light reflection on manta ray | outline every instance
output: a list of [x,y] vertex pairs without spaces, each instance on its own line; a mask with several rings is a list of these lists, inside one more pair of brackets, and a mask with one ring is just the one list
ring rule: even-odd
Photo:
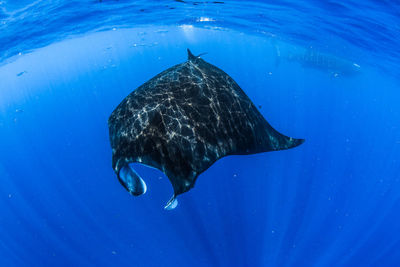
[[219,159],[229,155],[245,155],[287,149],[303,144],[304,139],[296,139],[282,135],[271,127],[247,96],[232,78],[220,69],[195,56],[188,49],[188,60],[162,72],[135,90],[122,101],[112,113],[108,121],[111,147],[112,147],[112,166],[120,182],[133,196],[143,195],[147,189],[145,182],[129,164],[134,163],[139,163],[156,168],[165,173],[171,182],[175,193],[164,208],[172,209],[177,206],[176,196],[193,188],[197,177]]

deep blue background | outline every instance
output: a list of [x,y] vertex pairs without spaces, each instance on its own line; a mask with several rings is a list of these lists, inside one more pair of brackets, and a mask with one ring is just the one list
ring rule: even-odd
[[[397,51],[391,50],[378,55],[361,46],[352,46],[345,40],[331,36],[331,46],[312,49],[331,62],[358,63],[361,70],[353,75],[341,75],[339,66],[334,71],[310,64],[302,57],[311,47],[282,41],[274,36],[244,33],[241,27],[218,28],[212,27],[201,28],[188,24],[167,26],[116,27],[57,42],[50,38],[46,39],[49,46],[25,53],[24,46],[7,48],[9,53],[17,55],[0,68],[0,266],[287,266],[398,266],[400,262],[400,130],[399,79],[395,72],[382,72],[388,67],[383,63],[395,61],[387,55],[396,55]],[[179,205],[174,211],[164,211],[163,207],[173,192],[167,177],[157,170],[143,169],[141,175],[149,186],[146,195],[134,198],[120,185],[111,167],[111,151],[108,138],[107,118],[118,103],[134,89],[164,69],[187,60],[186,47],[196,54],[208,52],[203,58],[230,74],[254,102],[272,126],[286,135],[307,139],[304,144],[294,149],[248,156],[224,157],[199,177],[195,188],[179,197]],[[277,46],[281,52],[278,65],[276,52]]]

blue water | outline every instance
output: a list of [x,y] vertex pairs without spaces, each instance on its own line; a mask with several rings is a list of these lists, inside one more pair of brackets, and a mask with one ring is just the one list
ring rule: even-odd
[[[394,1],[271,1],[267,3],[259,1],[106,1],[3,1],[0,7],[0,266],[400,266],[400,104],[400,5]],[[196,54],[207,52],[202,58],[221,68],[237,81],[272,126],[288,136],[307,139],[303,145],[290,150],[246,156],[232,156],[221,159],[199,177],[194,188],[179,197],[179,205],[173,212],[162,209],[172,193],[172,186],[165,175],[154,169],[141,170],[148,187],[146,195],[134,198],[119,183],[112,169],[107,119],[116,106],[133,90],[164,69],[187,60],[186,47]]]

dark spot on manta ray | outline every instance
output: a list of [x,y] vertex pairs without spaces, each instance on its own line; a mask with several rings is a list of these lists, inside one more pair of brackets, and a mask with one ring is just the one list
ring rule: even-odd
[[174,194],[165,208],[171,209],[177,206],[176,197],[194,187],[197,177],[219,159],[229,155],[245,155],[292,148],[303,143],[304,139],[296,139],[282,135],[271,127],[237,83],[223,71],[215,66],[194,55],[188,49],[188,61],[174,66],[162,72],[139,87],[127,96],[112,113],[108,121],[109,131],[112,150],[112,166],[120,182],[132,195],[137,196],[145,193],[147,188],[142,178],[130,167],[129,163],[139,163],[156,168],[166,174],[173,186]]

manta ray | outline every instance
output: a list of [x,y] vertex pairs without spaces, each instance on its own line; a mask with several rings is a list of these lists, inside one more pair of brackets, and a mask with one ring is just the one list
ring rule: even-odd
[[108,121],[110,141],[112,150],[112,167],[121,183],[132,195],[136,196],[144,194],[147,188],[145,182],[129,164],[134,163],[140,163],[160,170],[168,177],[173,187],[173,195],[164,209],[174,209],[177,205],[177,196],[193,188],[199,175],[209,168],[217,160],[229,155],[245,155],[293,148],[303,143],[305,139],[296,139],[283,135],[271,127],[245,93],[231,77],[219,68],[194,55],[188,50],[188,58],[186,62],[174,66],[162,72],[140,86],[126,97],[111,114]]

